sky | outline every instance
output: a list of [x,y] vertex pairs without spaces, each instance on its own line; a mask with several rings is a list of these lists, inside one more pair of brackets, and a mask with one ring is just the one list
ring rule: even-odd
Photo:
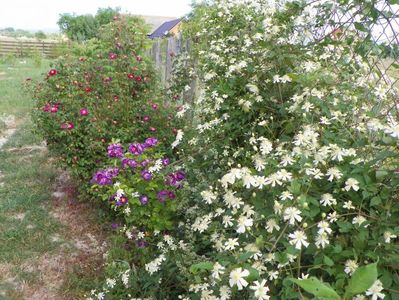
[[17,29],[34,30],[54,31],[58,30],[57,21],[60,14],[65,13],[88,14],[95,14],[98,8],[111,7],[120,7],[122,12],[141,15],[180,17],[184,15],[190,11],[192,0],[99,0],[8,0],[6,4],[2,4],[0,10],[0,28],[13,27]]

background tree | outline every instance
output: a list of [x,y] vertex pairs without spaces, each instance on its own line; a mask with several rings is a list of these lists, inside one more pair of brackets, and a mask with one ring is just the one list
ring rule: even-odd
[[35,33],[35,37],[40,40],[48,38],[47,37],[47,36],[43,31],[39,31]]
[[65,33],[69,39],[76,41],[84,41],[96,37],[98,30],[101,26],[109,23],[113,20],[114,16],[118,15],[120,11],[120,8],[109,8],[99,8],[95,16],[89,14],[85,15],[78,15],[67,13],[61,14],[59,19],[57,23],[62,33]]

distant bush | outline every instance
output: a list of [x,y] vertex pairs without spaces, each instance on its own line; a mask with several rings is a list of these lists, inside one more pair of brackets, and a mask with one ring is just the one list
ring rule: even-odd
[[39,31],[37,32],[36,32],[34,36],[36,36],[34,37],[40,40],[46,39],[47,37],[47,36],[43,31]]

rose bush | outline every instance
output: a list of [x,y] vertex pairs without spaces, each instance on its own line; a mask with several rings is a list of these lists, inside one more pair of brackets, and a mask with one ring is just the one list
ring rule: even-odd
[[[310,2],[289,1],[276,5],[268,1],[217,1],[197,7],[187,28],[194,43],[191,55],[194,69],[185,69],[200,78],[202,92],[193,105],[184,129],[172,145],[179,147],[188,184],[183,190],[178,202],[179,226],[165,234],[155,235],[147,250],[147,259],[128,265],[112,264],[113,271],[102,289],[93,292],[91,297],[138,297],[142,299],[305,299],[397,299],[399,290],[397,237],[399,233],[398,176],[399,155],[398,151],[399,125],[392,108],[394,104],[390,86],[370,79],[368,65],[356,50],[359,37],[350,30],[340,39],[329,37],[315,44],[307,34],[323,25],[323,11],[336,4],[330,1]],[[356,1],[346,1],[356,8],[363,3]],[[177,84],[171,94],[178,95]],[[177,74],[190,75],[181,70]]]
[[160,85],[152,63],[144,54],[147,45],[146,28],[143,21],[137,18],[116,16],[112,22],[102,28],[98,39],[90,41],[86,47],[77,51],[82,56],[69,55],[58,60],[43,81],[31,86],[36,108],[32,115],[37,130],[46,140],[49,148],[59,159],[63,166],[69,167],[73,174],[83,182],[87,182],[96,168],[105,162],[107,144],[116,136],[123,144],[131,141],[132,137],[141,139],[151,134],[157,134],[165,141],[174,139],[171,114],[172,108],[164,105],[160,90]]

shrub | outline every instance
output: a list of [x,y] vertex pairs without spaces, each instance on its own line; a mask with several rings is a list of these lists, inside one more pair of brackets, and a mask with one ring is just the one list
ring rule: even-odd
[[215,1],[194,12],[193,38],[195,42],[192,59],[197,62],[194,71],[201,81],[202,93],[193,106],[194,119],[188,119],[181,145],[188,184],[179,200],[179,226],[167,235],[160,235],[147,249],[146,261],[117,267],[113,275],[100,291],[93,292],[92,297],[107,294],[112,299],[117,296],[163,299],[188,299],[337,299],[396,298],[399,282],[397,275],[398,245],[395,241],[399,233],[398,218],[398,123],[390,109],[393,105],[390,87],[370,80],[368,64],[355,51],[357,37],[349,33],[340,40],[327,37],[322,43],[314,43],[304,34],[320,27],[326,21],[313,13],[328,8],[313,1],[309,4],[294,1],[280,6],[270,5],[268,1]]
[[62,165],[69,167],[74,175],[83,182],[88,182],[94,171],[106,161],[106,154],[104,150],[115,136],[123,143],[129,143],[132,138],[143,139],[153,132],[160,135],[165,141],[174,139],[170,114],[171,108],[163,104],[158,81],[152,63],[144,55],[146,43],[146,30],[142,20],[137,18],[124,18],[120,17],[101,29],[100,39],[91,41],[90,50],[80,57],[70,56],[64,57],[55,63],[44,80],[32,88],[36,106],[33,117],[37,130],[46,140],[51,151],[59,158]]
[[[165,157],[164,153],[159,151],[159,141],[153,137],[149,137],[142,143],[131,143],[125,148],[117,141],[109,145],[107,150],[108,156],[111,160],[111,164],[107,168],[97,171],[94,175],[92,181],[95,192],[105,201],[107,201],[116,212],[123,217],[123,225],[127,228],[126,233],[131,240],[132,238],[132,226],[150,234],[155,230],[159,231],[172,229],[174,224],[173,218],[176,207],[176,189],[181,188],[186,174],[181,170],[171,172],[166,169],[170,163],[170,158]],[[144,247],[147,243],[144,235],[136,241]]]

